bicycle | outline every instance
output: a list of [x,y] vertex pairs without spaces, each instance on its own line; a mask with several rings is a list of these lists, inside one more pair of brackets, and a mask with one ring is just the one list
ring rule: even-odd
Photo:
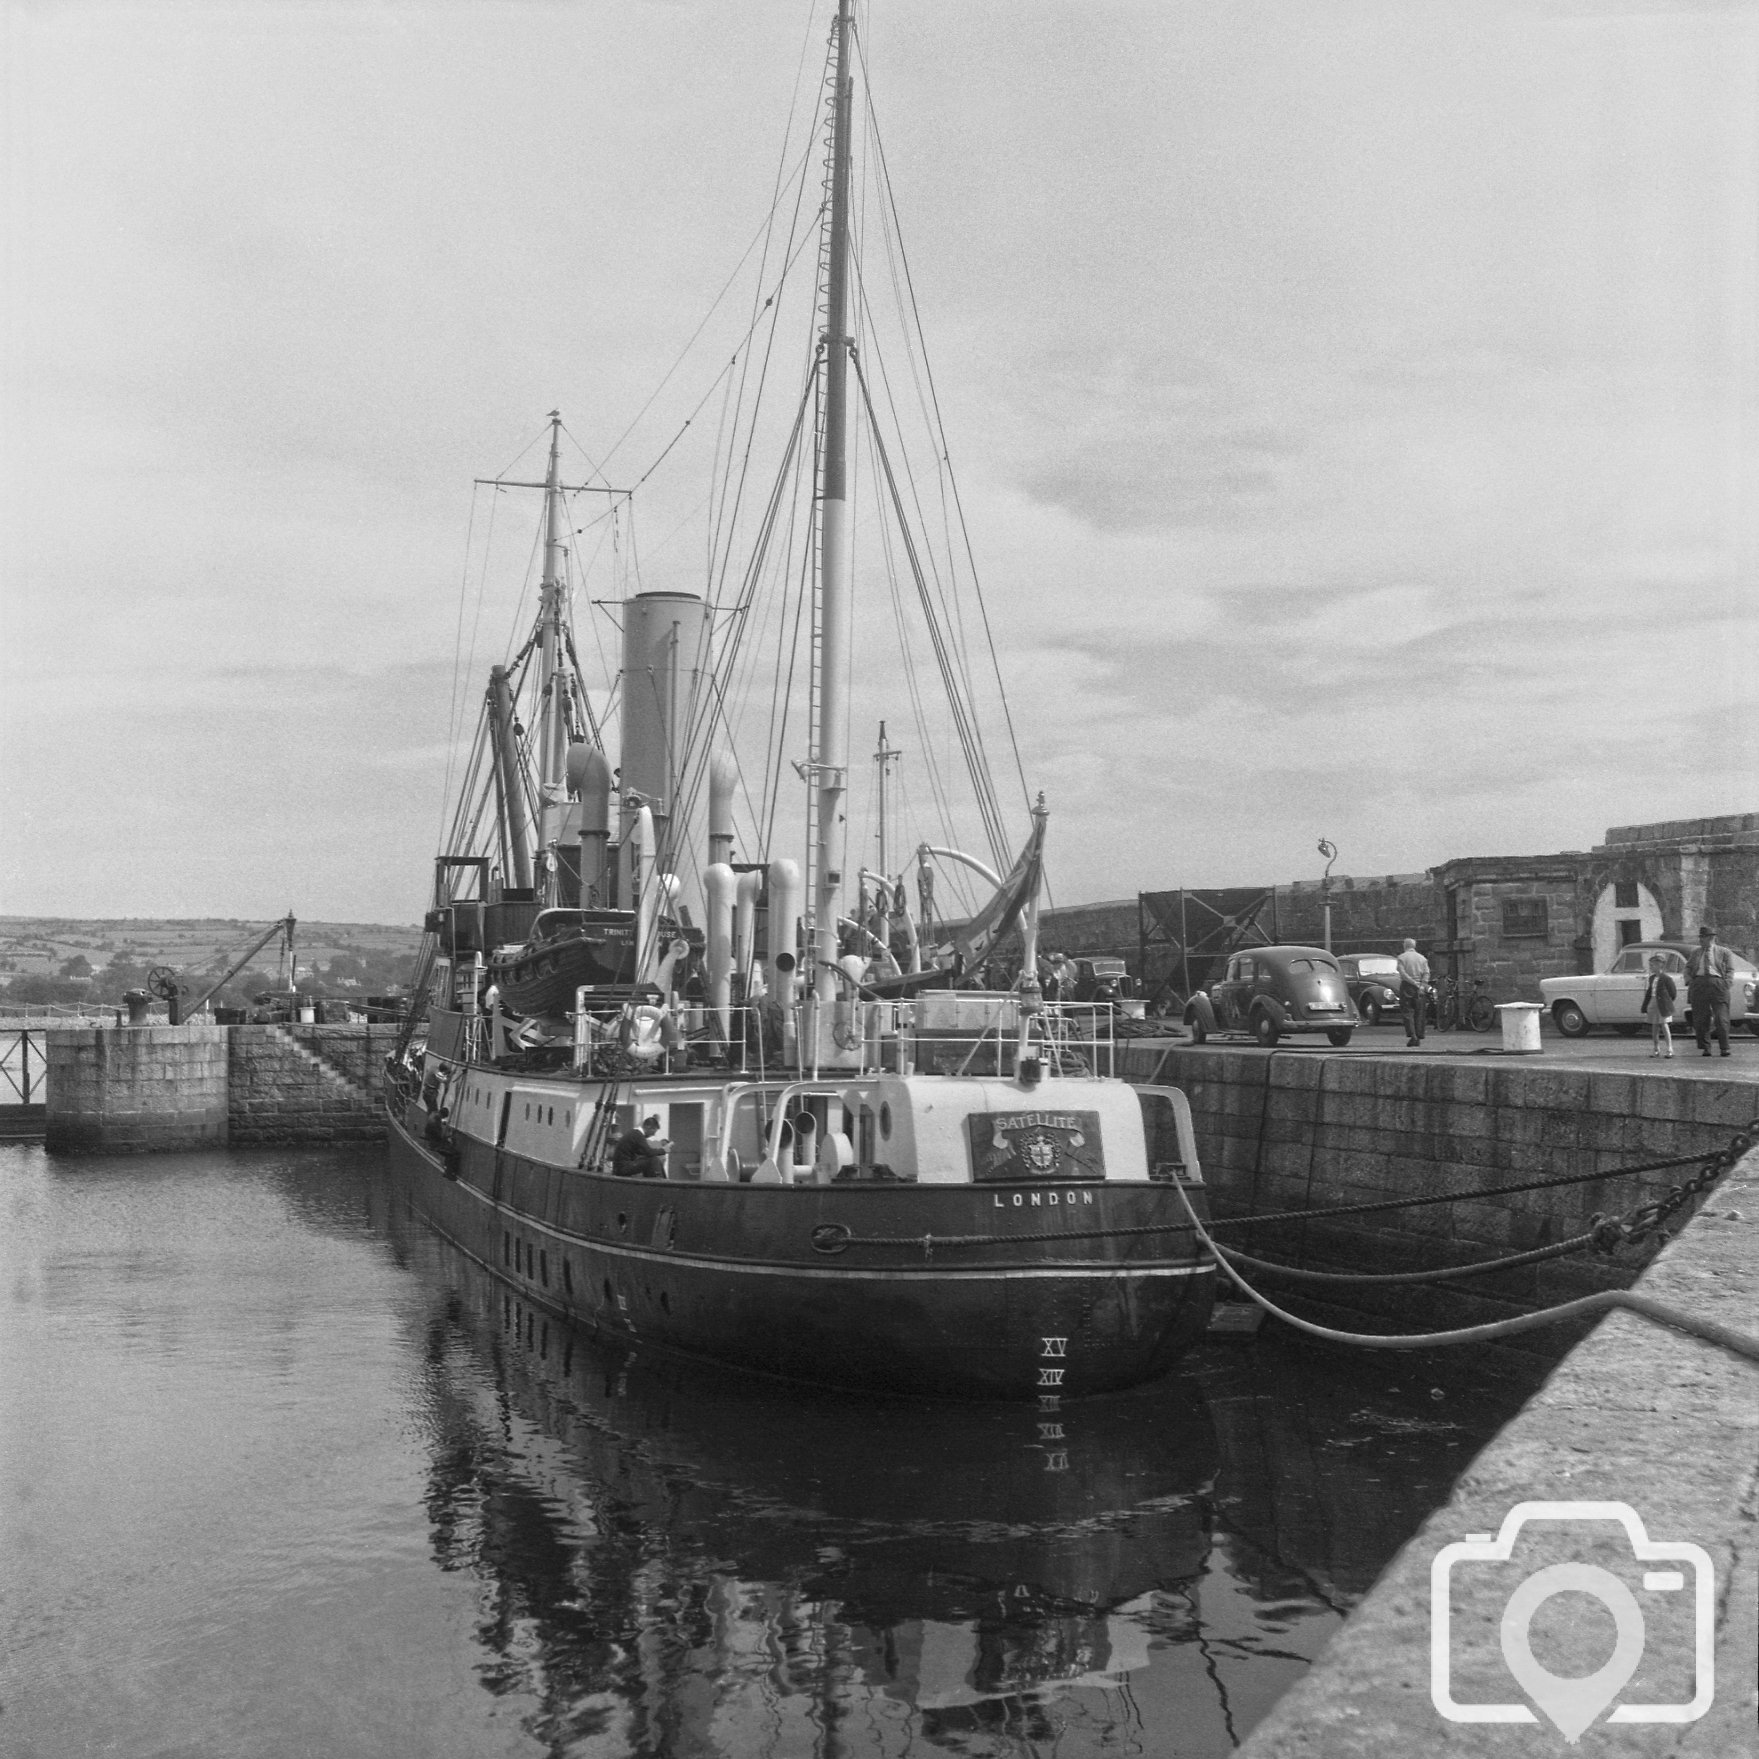
[[1433,985],[1429,993],[1432,1024],[1439,1030],[1470,1030],[1481,1033],[1489,1031],[1495,1022],[1495,1010],[1482,978],[1475,978],[1469,990],[1454,977],[1442,979],[1439,990]]

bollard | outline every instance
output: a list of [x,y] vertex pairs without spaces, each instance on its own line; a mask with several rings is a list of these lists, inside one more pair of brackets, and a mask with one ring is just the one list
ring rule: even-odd
[[1540,1018],[1544,1006],[1539,1003],[1517,1002],[1497,1005],[1496,1010],[1501,1022],[1503,1054],[1539,1054],[1542,1050]]

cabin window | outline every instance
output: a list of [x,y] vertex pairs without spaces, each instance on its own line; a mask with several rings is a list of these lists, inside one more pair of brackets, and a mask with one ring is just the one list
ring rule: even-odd
[[571,1108],[564,1111],[564,1126],[567,1127],[571,1126],[572,1116]]
[[539,1251],[539,1274],[540,1280],[544,1286],[548,1287],[547,1251]]
[[881,1138],[889,1140],[892,1129],[892,1116],[889,1102],[882,1102],[878,1113],[879,1127]]
[[567,1294],[572,1297],[574,1291],[573,1282],[570,1262],[564,1257],[562,1265],[564,1287]]
[[503,1236],[503,1263],[507,1266],[511,1261],[511,1245],[510,1234],[504,1229]]
[[529,1121],[531,1114],[531,1107],[529,1102],[525,1103],[524,1113],[525,1119]]

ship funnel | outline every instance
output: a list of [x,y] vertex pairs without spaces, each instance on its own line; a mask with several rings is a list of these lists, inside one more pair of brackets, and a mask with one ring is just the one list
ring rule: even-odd
[[639,793],[652,809],[657,840],[652,851],[664,865],[674,862],[686,828],[674,822],[679,790],[686,771],[693,730],[691,720],[704,693],[704,677],[710,665],[711,609],[702,598],[690,593],[662,591],[634,595],[623,603],[620,758],[623,790]]
[[711,759],[709,775],[709,859],[711,863],[731,863],[734,845],[733,804],[738,781],[738,767],[731,755],[718,750]]

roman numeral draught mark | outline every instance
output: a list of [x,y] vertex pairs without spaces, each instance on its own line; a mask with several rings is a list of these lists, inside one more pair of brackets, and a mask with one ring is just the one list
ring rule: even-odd
[[1068,1338],[1064,1337],[1044,1337],[1042,1355],[1047,1358],[1066,1357]]
[[1038,1385],[1044,1387],[1061,1385],[1065,1371],[1060,1368],[1040,1367]]

